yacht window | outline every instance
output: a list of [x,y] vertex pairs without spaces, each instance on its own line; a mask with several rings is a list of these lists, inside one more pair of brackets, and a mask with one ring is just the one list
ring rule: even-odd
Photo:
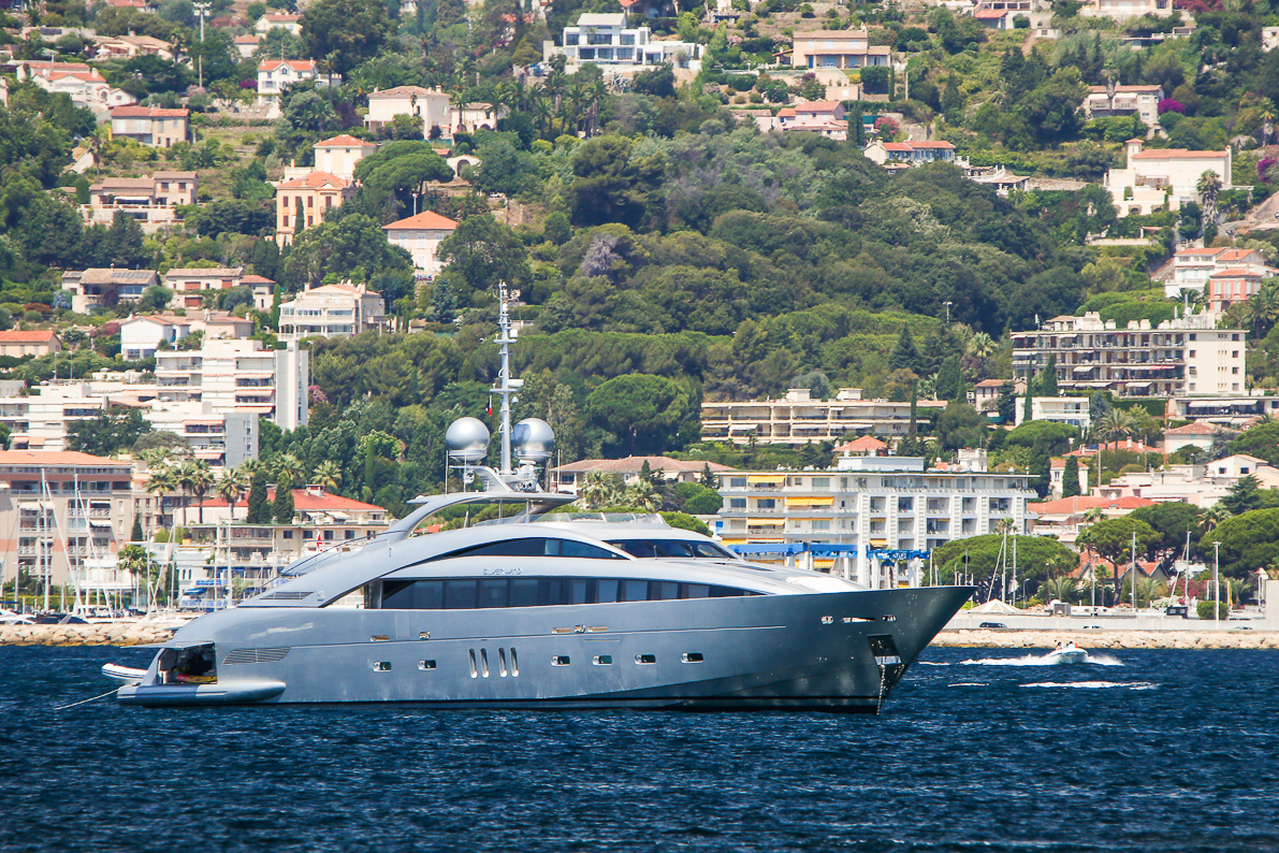
[[656,656],[652,654],[639,654],[635,656],[635,663],[642,665],[650,665],[656,663]]
[[509,577],[505,578],[481,578],[386,581],[383,585],[382,609],[421,610],[493,609],[513,607],[556,606],[603,603],[692,599],[715,597],[740,597],[760,594],[755,592],[733,587],[660,580],[571,577],[543,578]]
[[625,559],[620,555],[589,543],[541,537],[527,537],[493,542],[461,549],[433,557],[422,562],[428,562],[465,556],[560,556],[572,558],[613,559]]
[[619,540],[608,543],[638,558],[704,558],[722,560],[737,560],[731,553],[711,542],[684,540]]

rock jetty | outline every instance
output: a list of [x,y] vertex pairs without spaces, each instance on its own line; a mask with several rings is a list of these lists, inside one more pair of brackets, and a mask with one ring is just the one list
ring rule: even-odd
[[61,625],[0,625],[0,645],[96,646],[134,646],[163,641],[170,637],[177,626],[173,623],[139,622],[116,622],[114,623]]
[[1052,649],[1058,642],[1073,641],[1082,648],[1107,649],[1279,649],[1279,632],[1252,630],[1211,631],[1061,630],[960,629],[943,631],[933,641],[931,645],[949,647],[984,647],[1026,649]]

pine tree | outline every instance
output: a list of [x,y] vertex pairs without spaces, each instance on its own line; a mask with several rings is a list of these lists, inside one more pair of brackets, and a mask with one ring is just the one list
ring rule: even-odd
[[1066,498],[1081,495],[1081,490],[1079,471],[1078,458],[1074,456],[1068,456],[1066,459],[1062,483],[1062,497]]
[[935,392],[937,399],[949,401],[962,398],[964,391],[959,355],[951,355],[942,362],[937,374],[935,384]]
[[267,491],[264,472],[255,472],[251,480],[250,491],[248,496],[246,522],[252,524],[264,524],[270,522],[270,511],[267,505]]
[[710,489],[716,489],[718,486],[716,477],[710,468],[709,463],[705,463],[700,478],[700,482],[703,487]]
[[144,535],[142,527],[140,514],[135,516],[130,536],[130,542],[135,543],[144,541]]
[[908,435],[913,439],[917,434],[918,396],[918,382],[913,380],[911,384],[910,403],[910,420],[909,424]]
[[891,370],[906,369],[918,374],[920,369],[920,357],[911,337],[909,325],[903,327],[897,343],[889,358],[889,365]]
[[1041,395],[1045,397],[1055,397],[1059,396],[1056,359],[1054,354],[1050,354],[1046,366],[1045,370],[1041,377]]
[[276,493],[272,508],[275,522],[277,524],[284,525],[293,523],[295,508],[294,500],[292,494],[292,484],[287,476],[280,476],[276,486]]

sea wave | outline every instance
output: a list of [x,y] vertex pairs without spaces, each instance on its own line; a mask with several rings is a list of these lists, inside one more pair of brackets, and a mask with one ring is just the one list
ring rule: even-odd
[[[1002,666],[1017,667],[1052,666],[1064,665],[1063,661],[1048,658],[1047,655],[1026,655],[1015,658],[994,658],[966,659],[960,662],[963,665]],[[1122,662],[1113,656],[1103,652],[1088,652],[1086,659],[1081,663],[1102,666],[1123,666]]]
[[1135,690],[1151,690],[1158,689],[1159,685],[1151,682],[1123,682],[1097,681],[1064,682],[1037,682],[1021,685],[1022,687],[1037,688],[1093,689],[1100,689],[1123,688]]

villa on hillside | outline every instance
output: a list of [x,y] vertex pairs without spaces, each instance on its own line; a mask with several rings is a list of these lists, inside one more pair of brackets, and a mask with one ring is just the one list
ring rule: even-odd
[[1204,172],[1215,172],[1221,180],[1221,190],[1232,189],[1232,150],[1228,147],[1221,151],[1206,151],[1182,149],[1157,149],[1143,150],[1144,140],[1131,139],[1125,144],[1126,168],[1113,168],[1107,172],[1104,184],[1111,194],[1119,217],[1131,214],[1149,214],[1157,210],[1180,210],[1183,203],[1198,200],[1198,183]]

